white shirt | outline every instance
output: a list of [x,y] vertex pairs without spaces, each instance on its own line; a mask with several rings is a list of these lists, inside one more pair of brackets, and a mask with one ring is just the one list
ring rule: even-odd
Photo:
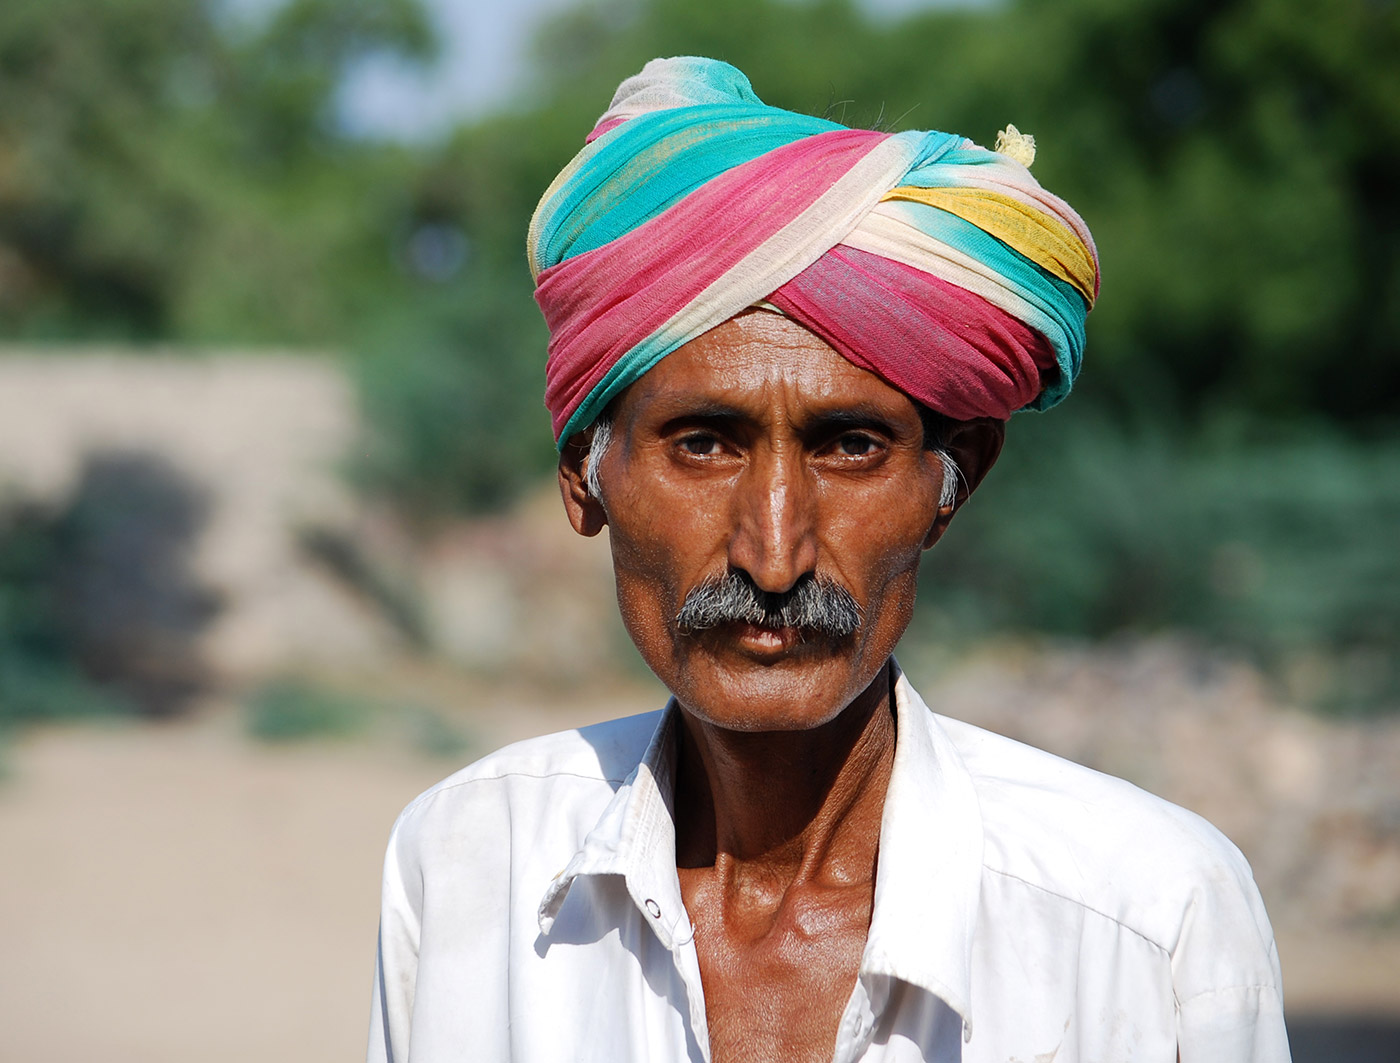
[[[882,820],[872,921],[855,988],[841,1018],[834,1060],[994,1063],[1128,1063],[1270,1063],[1288,1060],[1277,955],[1267,917],[1245,860],[1233,845],[1203,819],[1125,783],[981,729],[932,714],[902,675],[896,685],[896,750]],[[709,1061],[707,1026],[697,954],[677,875],[671,798],[676,719],[668,710],[518,743],[455,774],[409,804],[393,830],[386,860],[369,1063]]]

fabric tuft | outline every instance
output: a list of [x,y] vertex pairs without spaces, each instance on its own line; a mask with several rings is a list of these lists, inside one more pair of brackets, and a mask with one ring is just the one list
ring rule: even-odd
[[1011,158],[1029,169],[1033,165],[1036,154],[1036,142],[1032,135],[1020,132],[1014,124],[1009,124],[997,134],[994,150]]

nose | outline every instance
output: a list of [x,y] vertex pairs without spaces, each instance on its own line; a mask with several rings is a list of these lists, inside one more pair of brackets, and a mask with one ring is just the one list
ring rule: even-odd
[[802,576],[814,572],[817,560],[816,517],[816,493],[798,453],[765,450],[755,454],[738,479],[732,501],[733,528],[727,557],[731,567],[746,572],[760,590],[776,594],[790,590]]

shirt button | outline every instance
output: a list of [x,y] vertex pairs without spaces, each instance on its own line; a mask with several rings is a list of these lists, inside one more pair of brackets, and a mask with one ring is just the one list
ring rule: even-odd
[[659,919],[661,915],[661,910],[659,904],[654,900],[649,898],[645,900],[645,907],[652,917]]

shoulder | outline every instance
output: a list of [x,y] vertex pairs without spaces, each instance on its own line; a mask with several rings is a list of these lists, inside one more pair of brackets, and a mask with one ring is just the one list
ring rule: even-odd
[[938,717],[970,773],[984,823],[984,865],[989,872],[1021,880],[1027,887],[1058,896],[1113,920],[1175,955],[1193,922],[1214,922],[1217,930],[1237,938],[1240,949],[1272,951],[1272,934],[1248,864],[1238,849],[1207,820],[1124,781],[966,723]]
[[528,821],[547,811],[560,820],[568,820],[575,809],[583,816],[605,804],[640,762],[662,714],[657,711],[530,739],[509,745],[455,772],[418,796],[404,809],[394,827],[394,837],[400,842],[469,829],[470,833],[509,826],[511,820]]

